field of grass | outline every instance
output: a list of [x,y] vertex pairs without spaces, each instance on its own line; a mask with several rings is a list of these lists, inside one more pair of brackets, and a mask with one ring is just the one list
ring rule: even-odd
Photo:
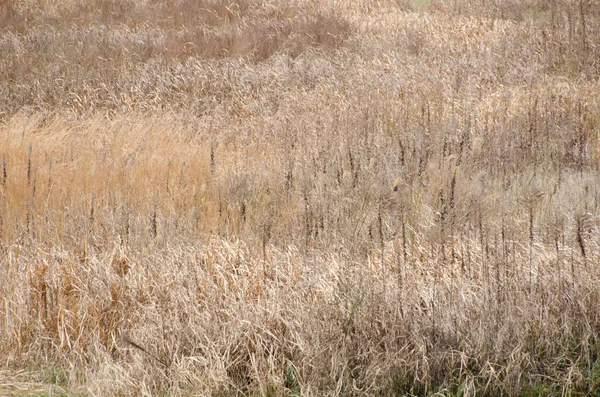
[[0,0],[0,395],[17,396],[547,396],[600,395],[600,6],[595,0],[328,0]]

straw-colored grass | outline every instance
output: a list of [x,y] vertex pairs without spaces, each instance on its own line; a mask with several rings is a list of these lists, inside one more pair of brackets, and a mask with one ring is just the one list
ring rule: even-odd
[[0,297],[0,395],[340,396],[377,395],[598,395],[600,391],[600,81],[600,8],[592,1],[327,1],[228,1],[32,0],[19,2],[0,1]]

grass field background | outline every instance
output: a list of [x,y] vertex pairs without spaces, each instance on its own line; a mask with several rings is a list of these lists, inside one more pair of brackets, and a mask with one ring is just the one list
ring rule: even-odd
[[319,396],[386,396],[419,395],[473,396],[600,395],[600,5],[590,0],[513,1],[293,0],[90,0],[0,2],[0,395]]

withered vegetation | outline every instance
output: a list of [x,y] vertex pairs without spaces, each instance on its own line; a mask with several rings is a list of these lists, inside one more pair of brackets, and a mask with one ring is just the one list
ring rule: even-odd
[[461,1],[135,0],[4,1],[0,1],[0,393],[4,395],[337,396],[381,395],[598,395],[600,391],[600,5],[590,0]]

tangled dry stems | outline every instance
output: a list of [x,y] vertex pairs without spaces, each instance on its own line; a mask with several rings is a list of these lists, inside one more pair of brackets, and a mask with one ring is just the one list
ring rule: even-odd
[[600,110],[598,75],[599,9],[591,2],[489,2],[433,1],[424,8],[407,2],[222,2],[97,0],[93,2],[2,2],[1,66],[0,185],[0,314],[0,391],[12,394],[65,392],[98,395],[427,395],[493,395],[598,393],[600,374],[598,338],[599,252],[598,186]]

